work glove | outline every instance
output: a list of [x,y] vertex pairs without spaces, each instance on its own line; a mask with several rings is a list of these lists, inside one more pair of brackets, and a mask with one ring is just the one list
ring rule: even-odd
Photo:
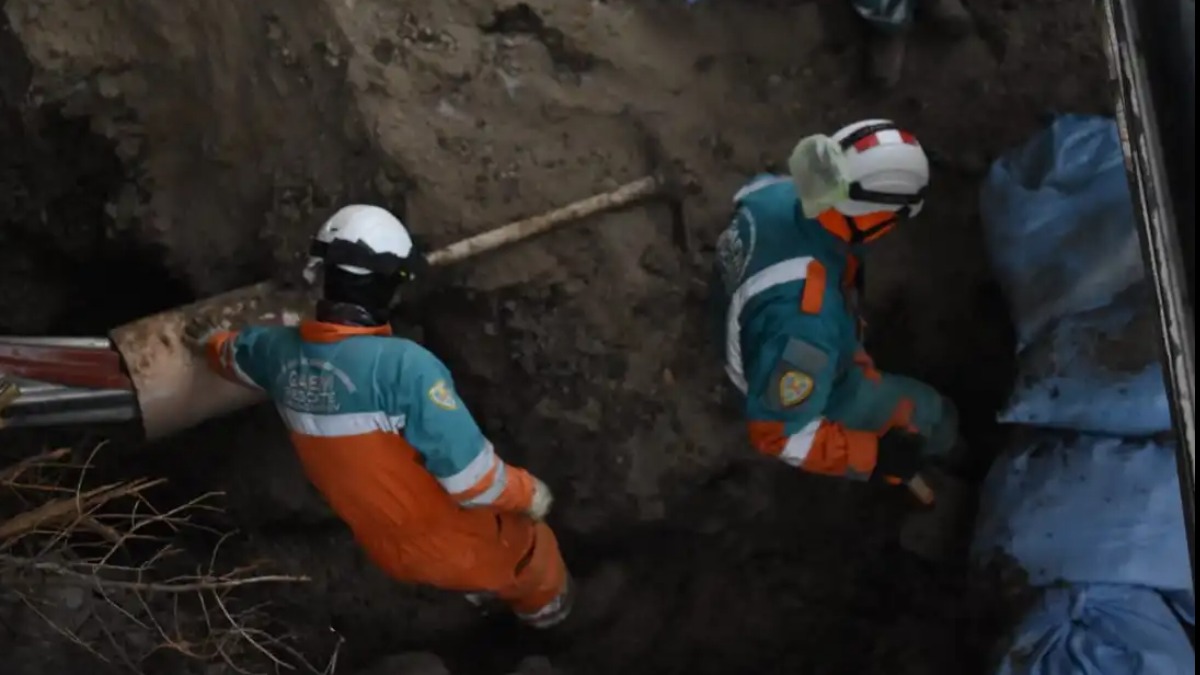
[[533,476],[533,492],[530,506],[527,513],[534,521],[542,521],[546,517],[550,510],[553,502],[553,496],[547,485],[543,481]]
[[183,333],[183,342],[190,350],[199,355],[204,355],[207,349],[208,344],[213,337],[223,329],[210,318],[200,317],[190,321],[185,325]]
[[891,429],[879,440],[876,466],[871,476],[871,481],[895,484],[908,483],[922,469],[925,441],[920,435],[900,429]]

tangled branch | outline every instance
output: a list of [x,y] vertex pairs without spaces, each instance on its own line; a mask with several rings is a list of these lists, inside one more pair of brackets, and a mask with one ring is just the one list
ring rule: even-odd
[[[0,498],[16,502],[15,515],[0,522],[0,599],[7,599],[42,620],[46,626],[106,662],[122,664],[132,672],[141,673],[148,658],[170,652],[205,662],[225,664],[232,671],[249,675],[251,667],[262,668],[259,672],[304,671],[320,675],[332,674],[337,654],[323,670],[309,664],[288,642],[288,636],[274,634],[262,605],[245,607],[236,594],[245,587],[306,582],[307,577],[259,573],[257,565],[222,569],[217,557],[231,535],[212,530],[197,520],[205,512],[218,512],[213,492],[166,511],[156,509],[147,494],[164,480],[139,479],[85,487],[96,451],[82,463],[70,461],[70,451],[60,448],[0,469]],[[186,563],[185,551],[171,544],[186,532],[217,538],[211,554],[203,564]]]

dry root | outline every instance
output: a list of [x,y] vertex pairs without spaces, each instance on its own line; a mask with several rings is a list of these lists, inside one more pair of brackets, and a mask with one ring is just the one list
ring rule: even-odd
[[[263,605],[247,606],[236,597],[245,587],[304,582],[306,577],[263,574],[255,566],[222,569],[217,558],[229,535],[210,530],[195,520],[206,511],[217,511],[214,492],[166,511],[155,509],[146,494],[164,481],[140,479],[84,488],[92,457],[84,462],[72,462],[69,450],[55,450],[0,470],[0,505],[14,504],[16,515],[0,522],[0,607],[20,608],[98,658],[137,673],[145,672],[148,662],[168,652],[223,666],[237,673],[290,671],[332,674],[336,665],[336,653],[324,669],[311,666],[272,625]],[[183,563],[183,551],[171,544],[186,535],[207,537],[216,542],[207,562],[200,565]]]

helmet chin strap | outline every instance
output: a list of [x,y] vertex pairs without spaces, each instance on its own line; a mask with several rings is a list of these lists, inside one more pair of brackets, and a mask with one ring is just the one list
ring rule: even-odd
[[894,216],[878,223],[865,227],[860,228],[855,218],[846,216],[847,220],[850,225],[851,239],[851,244],[863,244],[871,242],[885,234],[900,222],[901,218]]
[[878,218],[848,216],[834,209],[830,209],[817,219],[825,229],[852,245],[858,245],[872,242],[888,232],[895,226],[908,217],[907,208],[897,212],[883,214]]

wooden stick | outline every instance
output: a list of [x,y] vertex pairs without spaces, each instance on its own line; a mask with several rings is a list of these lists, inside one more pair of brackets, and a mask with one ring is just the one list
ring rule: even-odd
[[[127,367],[136,393],[146,439],[154,440],[263,400],[262,392],[235,385],[214,374],[186,345],[182,337],[187,324],[202,317],[213,317],[214,322],[234,329],[253,324],[293,324],[311,315],[312,302],[305,292],[283,291],[273,282],[263,282],[136,321],[116,329],[109,335]],[[448,265],[523,240],[562,225],[653,196],[662,189],[662,183],[656,176],[646,176],[613,190],[528,219],[513,222],[434,251],[425,258],[430,266]]]
[[627,205],[656,194],[662,186],[656,177],[647,176],[624,185],[610,192],[596,195],[543,214],[508,224],[447,246],[428,255],[427,260],[430,265],[447,265],[523,240],[570,222],[574,222],[595,214]]
[[44,525],[50,525],[58,523],[65,519],[83,515],[96,506],[122,497],[136,494],[166,482],[162,479],[154,480],[143,479],[127,483],[109,484],[78,495],[49,502],[29,511],[23,512],[6,521],[0,522],[0,549],[18,536],[23,535]]
[[70,448],[60,448],[55,450],[45,452],[41,454],[21,460],[7,467],[0,470],[0,485],[7,485],[16,481],[23,474],[30,469],[45,464],[59,461],[71,454]]
[[932,506],[935,502],[935,493],[924,477],[918,474],[911,479],[907,485],[912,494],[925,506]]

